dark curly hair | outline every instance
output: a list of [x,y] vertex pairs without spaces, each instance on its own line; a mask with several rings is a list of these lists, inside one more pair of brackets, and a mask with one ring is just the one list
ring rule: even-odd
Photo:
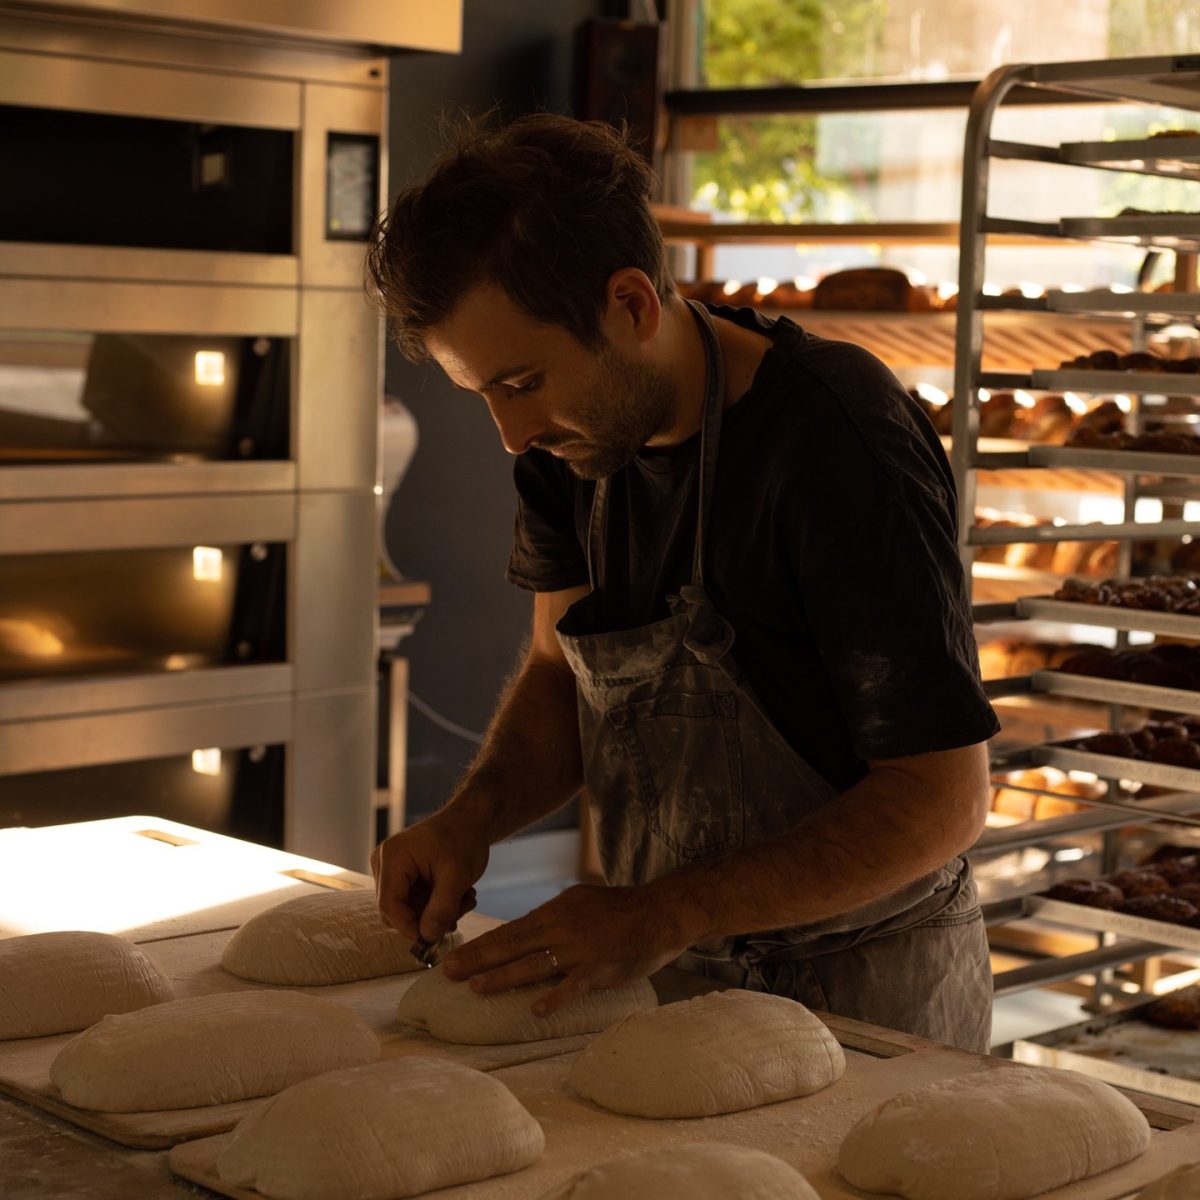
[[648,205],[656,182],[652,169],[630,145],[623,130],[548,113],[536,113],[499,126],[492,117],[464,121],[449,130],[448,146],[425,179],[402,189],[373,233],[367,259],[368,288],[376,289],[393,336],[402,353],[412,361],[428,360],[423,335],[447,317],[466,293],[485,282],[500,286],[517,306],[537,320],[565,328],[589,348],[598,345],[607,283],[614,271],[631,266],[644,271],[664,301],[674,290],[666,266],[661,233]]

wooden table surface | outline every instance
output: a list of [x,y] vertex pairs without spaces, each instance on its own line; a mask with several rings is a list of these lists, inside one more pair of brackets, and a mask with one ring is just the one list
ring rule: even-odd
[[[517,1175],[436,1194],[462,1199],[530,1200],[588,1163],[608,1156],[608,1141],[618,1150],[723,1137],[776,1152],[807,1172],[823,1200],[839,1200],[864,1195],[846,1187],[832,1169],[839,1139],[856,1118],[892,1093],[929,1080],[997,1068],[999,1061],[843,1018],[823,1017],[847,1051],[848,1070],[842,1081],[816,1096],[702,1121],[638,1121],[606,1113],[570,1095],[563,1083],[580,1039],[525,1048],[489,1048],[493,1058],[478,1064],[501,1077],[551,1131],[544,1160]],[[216,1194],[170,1175],[166,1150],[132,1150],[12,1099],[0,1099],[0,1196],[5,1200],[171,1200]],[[230,930],[253,913],[278,902],[284,890],[371,885],[368,877],[240,843],[229,849],[239,862],[239,891],[227,897],[207,895],[205,904],[193,913],[168,904],[161,915],[139,913],[130,929],[113,929],[135,938],[170,973],[182,995],[229,987],[215,963]],[[1200,1160],[1200,1110],[1174,1101],[1134,1096],[1155,1129],[1153,1147],[1143,1159],[1111,1173],[1104,1185],[1082,1184],[1047,1194],[1047,1200],[1116,1200],[1180,1162]],[[151,827],[193,849],[197,864],[230,841],[172,824],[132,818],[122,825],[97,821],[104,839],[119,845],[121,837],[144,838]],[[662,1003],[711,990],[710,982],[668,968],[654,979]],[[355,1005],[376,1026],[394,1001],[381,993],[396,982],[350,988]],[[178,1163],[196,1167],[195,1175],[211,1182],[211,1156],[220,1139],[186,1142],[174,1150]],[[88,928],[88,887],[77,888],[80,917],[71,916],[58,928]],[[0,937],[22,932],[29,915],[23,912],[0,924]],[[30,831],[39,850],[54,852],[54,838],[44,831]],[[472,914],[470,933],[478,933],[490,920]],[[390,1031],[378,1027],[386,1052]],[[253,884],[256,860],[263,885]],[[133,857],[145,856],[146,846],[138,844]]]

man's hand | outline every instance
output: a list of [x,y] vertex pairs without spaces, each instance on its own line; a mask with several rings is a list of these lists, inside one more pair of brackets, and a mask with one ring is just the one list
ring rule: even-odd
[[486,868],[490,849],[484,832],[473,822],[456,817],[452,809],[445,809],[387,839],[374,848],[370,858],[382,919],[412,941],[420,939],[433,945],[454,928],[459,918],[475,907],[474,885]]
[[690,942],[675,914],[652,902],[646,888],[577,885],[526,915],[465,944],[442,960],[446,975],[452,979],[470,979],[472,989],[487,994],[562,975],[566,978],[531,1008],[536,1015],[546,1017],[588,991],[617,986],[649,975],[674,959]]

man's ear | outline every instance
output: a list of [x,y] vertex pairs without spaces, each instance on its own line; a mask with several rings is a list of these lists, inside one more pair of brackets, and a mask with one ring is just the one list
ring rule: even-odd
[[607,304],[603,321],[604,331],[614,345],[645,344],[658,334],[662,318],[662,305],[652,282],[644,272],[637,268],[622,268],[610,275],[606,289]]

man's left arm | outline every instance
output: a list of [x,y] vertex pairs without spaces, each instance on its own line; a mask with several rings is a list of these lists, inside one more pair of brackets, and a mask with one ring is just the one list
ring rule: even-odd
[[788,833],[748,848],[675,870],[648,884],[621,888],[574,886],[527,915],[460,948],[445,961],[452,978],[472,978],[472,986],[482,992],[498,991],[546,977],[545,958],[550,953],[566,979],[534,1009],[545,1016],[586,991],[613,986],[653,973],[691,945],[712,938],[819,921],[882,897],[944,863],[972,845],[983,827],[989,794],[986,744],[873,762],[863,779]]

